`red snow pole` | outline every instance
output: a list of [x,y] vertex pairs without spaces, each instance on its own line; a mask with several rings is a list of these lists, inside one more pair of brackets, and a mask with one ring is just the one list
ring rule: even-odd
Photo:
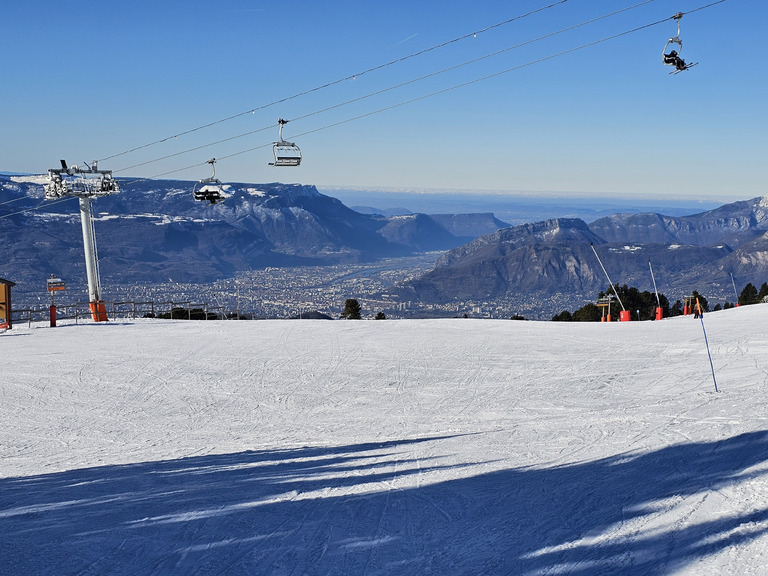
[[694,313],[693,295],[688,296],[684,297],[684,316],[686,316]]

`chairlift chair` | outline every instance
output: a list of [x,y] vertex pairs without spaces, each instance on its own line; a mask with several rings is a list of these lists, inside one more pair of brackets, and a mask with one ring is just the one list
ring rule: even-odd
[[212,176],[198,181],[193,188],[193,196],[195,200],[203,201],[207,201],[213,204],[223,201],[222,190],[222,182],[215,177],[215,157],[206,162],[212,165]]
[[[698,63],[687,64],[680,56],[682,49],[682,41],[680,37],[680,23],[684,13],[680,12],[671,17],[677,21],[677,35],[669,39],[665,45],[662,54],[662,60],[665,65],[673,66],[676,68],[669,74],[677,74],[682,71],[686,70],[696,65]],[[677,45],[677,50],[674,49],[674,45]],[[669,47],[671,43],[673,46]]]
[[278,119],[279,129],[279,141],[273,143],[274,162],[268,164],[272,166],[299,166],[302,158],[300,149],[293,142],[289,142],[283,139],[282,132],[283,127],[288,121],[281,118]]

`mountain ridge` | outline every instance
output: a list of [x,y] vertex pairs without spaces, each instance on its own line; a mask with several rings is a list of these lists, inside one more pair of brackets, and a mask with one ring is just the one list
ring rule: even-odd
[[549,294],[569,294],[576,300],[593,298],[609,284],[593,250],[593,244],[612,281],[652,289],[649,268],[651,261],[660,287],[672,291],[713,290],[720,294],[732,294],[731,273],[743,282],[759,283],[768,279],[768,197],[757,197],[685,217],[669,217],[654,213],[612,215],[587,224],[582,220],[565,218],[547,220],[496,231],[448,252],[438,260],[433,270],[404,284],[399,293],[400,298],[443,303],[465,301],[514,300],[537,297],[542,298]]
[[[362,214],[345,206],[340,200],[324,195],[311,185],[274,183],[261,184],[239,183],[223,185],[224,202],[214,205],[192,199],[193,182],[175,180],[153,181],[120,181],[122,192],[93,201],[92,208],[102,279],[116,283],[174,281],[205,283],[253,268],[365,262],[417,253],[426,250],[446,250],[462,244],[467,238],[454,235],[447,226],[427,215],[413,215],[408,219]],[[0,202],[18,207],[0,219],[0,239],[7,247],[3,273],[22,282],[40,283],[50,275],[85,276],[78,205],[72,198],[58,202],[45,200],[42,185],[46,178],[0,176]],[[463,234],[475,227],[478,234],[505,224],[488,215],[481,218],[472,214],[463,225]]]
[[[768,196],[739,201],[687,216],[667,216],[657,213],[617,213],[588,223],[578,218],[554,218],[509,227],[490,213],[462,214],[361,214],[310,185],[275,183],[260,184],[238,183],[224,185],[225,202],[213,205],[192,200],[192,181],[169,180],[165,181],[121,181],[122,193],[96,200],[93,207],[102,279],[113,283],[166,282],[204,283],[267,267],[352,264],[429,252],[444,252],[431,271],[388,290],[388,298],[425,303],[504,301],[517,309],[541,309],[557,293],[561,299],[590,300],[608,284],[593,251],[593,245],[614,282],[651,289],[648,265],[652,261],[660,291],[689,292],[694,289],[732,295],[731,273],[742,283],[762,283],[768,276]],[[41,285],[50,274],[85,278],[80,224],[75,201],[45,202],[42,187],[43,178],[0,176],[0,206],[12,206],[0,220],[0,239],[7,248],[0,274],[21,284]]]

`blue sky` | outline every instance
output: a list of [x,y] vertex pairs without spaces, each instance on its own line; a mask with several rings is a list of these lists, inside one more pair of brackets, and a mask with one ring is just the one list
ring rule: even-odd
[[[714,0],[656,0],[570,31],[565,28],[638,4],[643,0],[542,0],[450,2],[257,1],[253,0],[94,2],[15,2],[3,9],[0,171],[43,173],[64,158],[72,164],[97,159],[118,176],[198,179],[211,175],[206,159],[218,157],[217,175],[222,181],[257,182],[285,181],[329,187],[412,190],[505,191],[543,196],[581,195],[730,201],[768,194],[768,75],[768,4],[762,0],[731,0],[697,11]],[[291,120],[283,134],[301,147],[304,159],[300,168],[268,167],[278,116]],[[678,31],[673,19],[654,25],[680,11],[686,13],[682,20],[683,57],[699,66],[674,76],[660,61],[665,42]],[[320,90],[316,88],[553,4],[550,8],[446,46]],[[555,35],[399,88],[395,86],[561,30]],[[233,119],[126,154],[120,153],[253,109]],[[640,27],[644,29],[579,50],[573,49]],[[532,63],[565,50],[566,55]]]

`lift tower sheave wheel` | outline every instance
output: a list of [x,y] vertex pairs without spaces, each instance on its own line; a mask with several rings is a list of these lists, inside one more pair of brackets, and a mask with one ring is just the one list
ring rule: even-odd
[[76,165],[69,167],[65,160],[61,160],[61,168],[48,170],[48,181],[44,186],[46,199],[54,199],[68,197],[77,197],[79,202],[89,296],[89,303],[93,320],[97,322],[108,320],[104,303],[101,298],[101,290],[95,236],[91,208],[93,198],[109,195],[119,191],[119,185],[112,175],[112,170],[99,170],[97,160],[90,165],[85,164],[87,168],[81,168]]
[[96,160],[86,168],[81,168],[76,165],[68,167],[65,160],[61,160],[61,168],[48,170],[48,181],[44,186],[46,199],[53,199],[70,196],[90,198],[109,195],[119,191],[119,185],[112,175],[112,170],[99,170]]

